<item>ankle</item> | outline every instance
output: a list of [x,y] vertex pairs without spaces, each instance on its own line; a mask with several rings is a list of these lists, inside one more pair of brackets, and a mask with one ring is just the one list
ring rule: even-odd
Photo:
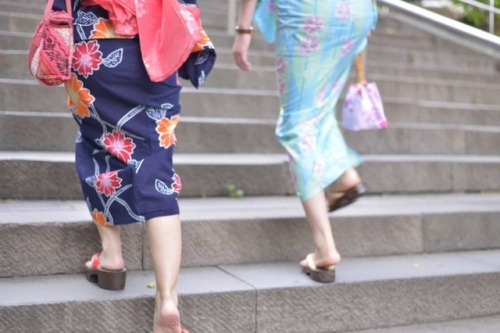
[[112,253],[108,251],[103,250],[99,256],[100,263],[103,268],[112,269],[119,269],[124,268],[125,264],[124,265],[124,260],[122,255],[121,252],[114,252]]
[[341,259],[340,253],[334,248],[326,250],[316,249],[315,254],[314,252],[315,257],[315,261],[318,266],[326,266],[340,263]]
[[175,289],[173,290],[164,291],[159,288],[157,284],[157,291],[155,297],[156,301],[162,304],[172,302],[176,305],[178,304],[178,298],[177,293]]

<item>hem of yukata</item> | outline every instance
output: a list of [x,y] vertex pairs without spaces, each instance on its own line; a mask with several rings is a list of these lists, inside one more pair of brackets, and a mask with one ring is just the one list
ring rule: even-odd
[[311,189],[306,190],[304,195],[297,191],[296,194],[303,203],[315,195],[324,190],[341,177],[344,172],[351,168],[356,168],[360,166],[363,162],[363,160],[359,154],[354,150],[348,147],[348,156],[338,165],[334,168],[339,171],[331,173],[325,179],[315,186],[310,186]]
[[178,215],[180,214],[180,210],[178,206],[177,207],[168,209],[166,209],[155,211],[139,215],[143,218],[142,220],[138,220],[131,218],[125,221],[124,220],[116,221],[111,225],[109,226],[118,226],[131,224],[138,223],[143,223],[150,219],[154,218]]
[[173,207],[169,209],[164,209],[147,213],[143,214],[145,221],[150,219],[159,217],[168,216],[178,215],[180,214],[180,210],[177,204],[176,207]]

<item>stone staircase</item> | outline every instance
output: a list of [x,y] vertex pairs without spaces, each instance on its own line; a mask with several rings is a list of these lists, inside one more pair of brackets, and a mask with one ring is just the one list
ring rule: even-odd
[[[499,62],[425,33],[383,14],[368,48],[367,77],[380,86],[391,128],[379,131],[346,134],[351,145],[363,153],[366,163],[359,169],[371,193],[356,204],[330,216],[343,261],[335,285],[316,284],[301,274],[296,262],[310,251],[311,240],[300,204],[293,194],[284,155],[274,138],[274,123],[279,109],[275,87],[273,48],[256,35],[250,55],[256,71],[242,74],[233,66],[230,51],[232,39],[224,34],[226,2],[217,0],[201,4],[206,28],[218,48],[218,65],[199,92],[186,85],[182,97],[182,120],[178,128],[176,168],[183,178],[181,205],[183,224],[183,267],[179,280],[180,306],[184,324],[194,333],[301,332],[458,332],[498,333],[500,325],[500,88]],[[144,225],[132,225],[123,229],[124,254],[129,272],[125,291],[104,291],[86,282],[81,267],[90,254],[99,248],[98,236],[81,196],[74,170],[73,151],[76,126],[65,106],[65,89],[41,87],[27,73],[25,58],[31,33],[44,7],[39,2],[27,0],[0,2],[0,332],[151,332],[154,290],[146,286],[154,280]],[[226,183],[246,192],[242,199],[229,198]]]

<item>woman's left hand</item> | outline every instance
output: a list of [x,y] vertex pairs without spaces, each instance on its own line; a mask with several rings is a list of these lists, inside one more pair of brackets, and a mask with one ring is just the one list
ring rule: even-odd
[[252,66],[248,59],[248,51],[250,46],[251,40],[251,34],[241,34],[237,33],[235,37],[232,50],[233,55],[236,65],[243,71],[250,71],[252,68]]

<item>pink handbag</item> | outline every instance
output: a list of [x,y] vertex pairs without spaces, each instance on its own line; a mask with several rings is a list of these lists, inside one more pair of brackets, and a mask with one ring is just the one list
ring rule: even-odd
[[71,71],[71,64],[73,52],[73,21],[71,9],[71,0],[66,0],[66,11],[52,11],[54,0],[49,0],[46,7],[43,19],[39,23],[32,39],[27,58],[28,67],[31,74],[41,83],[48,86],[52,86],[59,85],[70,79]]
[[384,111],[383,104],[377,87],[375,83],[367,83],[364,76],[363,65],[363,52],[356,57],[356,63],[358,78],[358,82],[349,87],[344,103],[342,117],[342,126],[349,130],[355,131],[373,129],[379,129],[386,128],[388,124]]

